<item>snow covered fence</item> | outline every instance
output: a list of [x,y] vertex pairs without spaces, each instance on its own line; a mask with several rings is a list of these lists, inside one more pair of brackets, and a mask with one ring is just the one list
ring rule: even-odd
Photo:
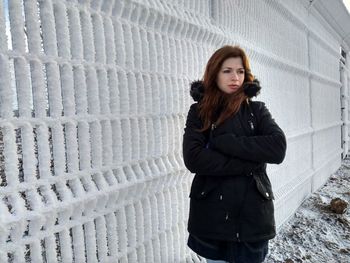
[[188,90],[188,82],[201,77],[208,57],[217,48],[224,44],[239,44],[249,52],[253,70],[263,84],[261,99],[266,101],[273,114],[288,135],[288,152],[284,165],[268,167],[276,194],[276,215],[279,226],[297,208],[305,196],[320,185],[340,164],[340,146],[333,141],[340,140],[339,97],[339,45],[320,17],[308,12],[309,1],[297,1],[125,0],[0,0],[0,7],[0,230],[0,262],[198,262],[186,247],[186,224],[188,209],[188,191],[192,177],[184,167],[181,154],[183,129],[186,113],[191,102]]

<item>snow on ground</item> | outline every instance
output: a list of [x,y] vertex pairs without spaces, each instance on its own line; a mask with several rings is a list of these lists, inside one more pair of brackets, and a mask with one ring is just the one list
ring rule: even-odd
[[281,228],[275,239],[271,241],[269,246],[270,252],[264,263],[275,263],[279,262],[288,263],[304,262],[319,263],[323,262],[332,263],[350,263],[350,209],[348,208],[344,214],[337,214],[332,212],[329,205],[332,199],[337,197],[343,199],[349,204],[350,202],[350,157],[342,161],[342,166],[332,175],[324,186],[305,200],[294,216]]

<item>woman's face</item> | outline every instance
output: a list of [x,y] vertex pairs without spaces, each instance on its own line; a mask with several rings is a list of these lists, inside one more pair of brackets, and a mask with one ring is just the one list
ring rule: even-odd
[[231,94],[237,91],[242,85],[244,81],[245,71],[242,61],[241,57],[233,57],[226,59],[223,63],[221,68],[217,76],[217,85],[221,91],[222,91],[227,94]]

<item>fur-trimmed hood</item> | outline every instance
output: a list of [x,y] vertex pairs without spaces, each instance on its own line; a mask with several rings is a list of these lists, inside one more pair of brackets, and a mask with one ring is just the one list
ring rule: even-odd
[[[190,95],[192,96],[193,100],[197,102],[201,100],[203,97],[204,93],[204,89],[203,82],[200,80],[195,80],[197,81],[193,81],[190,85]],[[253,81],[244,83],[243,86],[244,93],[250,98],[257,96],[260,92],[261,88],[260,83],[258,79],[254,79]]]

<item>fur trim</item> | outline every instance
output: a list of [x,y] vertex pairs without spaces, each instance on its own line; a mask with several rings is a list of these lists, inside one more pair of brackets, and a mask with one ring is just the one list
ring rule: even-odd
[[248,96],[247,97],[251,98],[255,96],[256,97],[260,92],[261,88],[260,83],[258,79],[254,79],[254,80],[250,82],[246,82],[243,86],[244,93]]
[[[204,88],[203,83],[201,80],[197,80],[190,83],[190,94],[194,101],[198,102],[203,98],[204,94]],[[250,82],[246,82],[243,86],[244,93],[245,93],[247,97],[251,98],[255,96],[259,95],[261,88],[260,83],[258,79],[254,79],[254,80]]]
[[193,100],[197,102],[201,100],[203,97],[204,93],[204,89],[203,82],[200,80],[195,80],[197,81],[193,81],[190,85],[190,95],[192,96]]

